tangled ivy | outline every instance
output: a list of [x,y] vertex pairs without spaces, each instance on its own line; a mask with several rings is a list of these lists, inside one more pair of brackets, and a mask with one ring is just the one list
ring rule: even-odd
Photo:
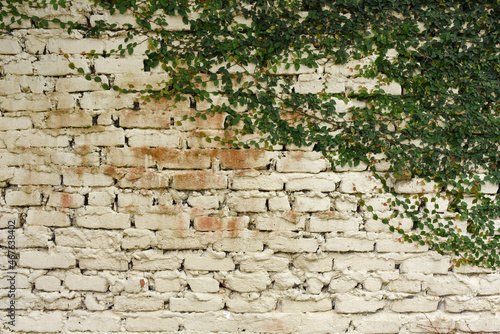
[[[406,241],[429,246],[441,254],[451,254],[456,265],[471,264],[495,268],[500,264],[499,241],[500,196],[498,190],[500,179],[500,106],[500,2],[496,0],[383,0],[240,0],[236,1],[210,0],[93,0],[94,5],[104,13],[132,13],[136,20],[120,28],[127,32],[123,44],[110,54],[132,54],[139,43],[148,42],[144,68],[162,68],[171,78],[159,87],[149,86],[143,89],[102,86],[123,93],[139,93],[145,99],[164,98],[182,101],[188,98],[209,103],[209,109],[198,111],[192,120],[220,113],[227,115],[225,136],[214,138],[233,148],[268,148],[278,145],[311,146],[331,161],[332,168],[366,165],[383,184],[381,191],[392,195],[390,204],[394,212],[390,217],[378,217]],[[101,20],[90,26],[24,14],[22,8],[52,6],[56,9],[71,6],[70,0],[11,0],[1,6],[0,28],[9,33],[11,24],[29,19],[35,27],[46,27],[51,20],[69,31],[77,28],[92,38],[121,27]],[[356,85],[347,90],[335,89],[335,65],[352,66],[349,76]],[[299,90],[296,72],[308,73],[323,84],[310,91]],[[397,194],[397,185],[405,182],[434,188],[416,195]],[[393,223],[395,219],[407,217],[414,222],[413,230],[409,231]],[[181,18],[186,30],[168,29],[173,20]],[[388,94],[395,88],[402,87],[403,94]],[[108,57],[90,52],[91,57]],[[486,194],[485,187],[496,189]],[[101,80],[88,74],[87,79]]]

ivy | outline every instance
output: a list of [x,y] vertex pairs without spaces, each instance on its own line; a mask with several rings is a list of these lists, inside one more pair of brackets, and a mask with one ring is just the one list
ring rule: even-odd
[[[311,146],[330,160],[333,169],[344,166],[366,166],[383,184],[382,192],[392,194],[390,205],[395,214],[381,218],[370,206],[365,209],[401,235],[403,241],[426,245],[442,254],[451,254],[456,265],[471,264],[495,268],[499,265],[500,173],[500,106],[500,7],[497,0],[461,1],[400,0],[396,1],[362,0],[241,0],[237,1],[109,0],[92,0],[102,12],[132,14],[136,21],[121,27],[128,33],[123,43],[109,53],[119,55],[132,54],[140,43],[147,43],[148,48],[144,55],[146,68],[162,68],[171,78],[162,88],[148,87],[142,90],[102,86],[123,92],[139,93],[146,99],[165,98],[180,101],[190,97],[196,101],[207,101],[211,106],[195,116],[203,118],[220,112],[226,115],[227,135],[215,138],[231,148],[260,147],[271,148],[277,145]],[[67,0],[13,0],[0,4],[0,28],[8,34],[16,23],[29,19],[35,27],[46,27],[50,20],[24,14],[25,7],[52,7],[60,10],[73,5]],[[51,19],[65,30],[79,29],[90,37],[121,28],[102,20],[88,26]],[[421,185],[436,184],[432,191],[405,196],[396,192],[397,184],[417,181]],[[334,87],[339,64],[352,72],[345,74],[352,85],[345,90]],[[414,228],[408,231],[392,223],[396,217],[409,217],[414,223]],[[309,75],[322,85],[300,90],[300,79]],[[179,19],[186,27],[171,29],[172,24],[179,25]],[[400,87],[404,94],[391,94]],[[215,101],[217,96],[223,97],[223,103]],[[487,195],[485,187],[492,189]]]

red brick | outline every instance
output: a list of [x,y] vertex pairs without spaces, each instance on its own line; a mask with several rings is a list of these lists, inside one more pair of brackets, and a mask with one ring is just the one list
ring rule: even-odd
[[211,189],[223,189],[227,188],[227,177],[223,175],[207,171],[201,171],[197,172],[190,172],[179,174],[174,175],[173,180],[173,189],[188,190]]
[[271,159],[275,158],[278,155],[274,152],[270,152],[263,150],[251,149],[246,150],[223,150],[217,152],[217,157],[219,158],[222,169],[247,169],[251,168],[256,169],[266,169],[269,164],[271,163]]

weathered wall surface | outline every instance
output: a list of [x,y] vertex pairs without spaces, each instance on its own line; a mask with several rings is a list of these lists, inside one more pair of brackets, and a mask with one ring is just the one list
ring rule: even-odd
[[[85,38],[76,31],[69,35],[56,27],[40,30],[21,25],[9,35],[0,36],[0,285],[1,333],[44,333],[245,332],[342,333],[423,333],[432,319],[435,327],[482,331],[500,331],[500,273],[485,269],[450,266],[450,258],[413,245],[400,243],[396,235],[360,207],[358,193],[383,217],[394,210],[378,192],[380,186],[363,165],[334,173],[318,153],[288,147],[272,151],[250,150],[220,150],[216,144],[205,142],[200,133],[217,134],[224,128],[223,115],[179,126],[176,122],[193,111],[189,103],[179,103],[175,109],[167,100],[142,105],[136,97],[105,90],[68,67],[69,60],[102,77],[103,82],[139,87],[165,79],[160,72],[143,72],[140,51],[131,56],[89,60],[80,53],[93,49],[100,53],[118,45],[119,33],[96,40]],[[352,88],[355,83],[339,69],[326,66],[313,73],[296,72],[299,88],[311,91],[325,71],[332,71],[338,92]],[[414,180],[395,184],[400,194],[435,192],[434,186]],[[90,14],[82,1],[80,12],[72,12],[73,19],[93,21],[100,13]],[[17,264],[9,263],[8,245],[14,245],[19,258]],[[9,325],[9,309],[15,301],[15,326]],[[411,231],[412,223],[402,218],[401,227]],[[485,192],[497,193],[498,185],[491,185]],[[442,201],[440,211],[446,211],[447,203]],[[9,296],[14,281],[15,297]]]

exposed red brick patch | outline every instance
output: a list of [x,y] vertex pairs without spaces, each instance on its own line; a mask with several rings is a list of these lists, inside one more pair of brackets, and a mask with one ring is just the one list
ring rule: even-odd
[[216,156],[220,159],[220,164],[223,169],[248,169],[252,168],[257,169],[262,169],[266,168],[268,164],[270,164],[271,160],[274,156],[272,153],[264,150],[252,149],[248,149],[246,150],[226,150],[218,151]]
[[174,175],[173,180],[173,188],[181,190],[189,190],[212,189],[223,189],[227,188],[227,177],[223,175],[214,173],[209,171],[200,171],[198,172],[191,172],[181,173]]

